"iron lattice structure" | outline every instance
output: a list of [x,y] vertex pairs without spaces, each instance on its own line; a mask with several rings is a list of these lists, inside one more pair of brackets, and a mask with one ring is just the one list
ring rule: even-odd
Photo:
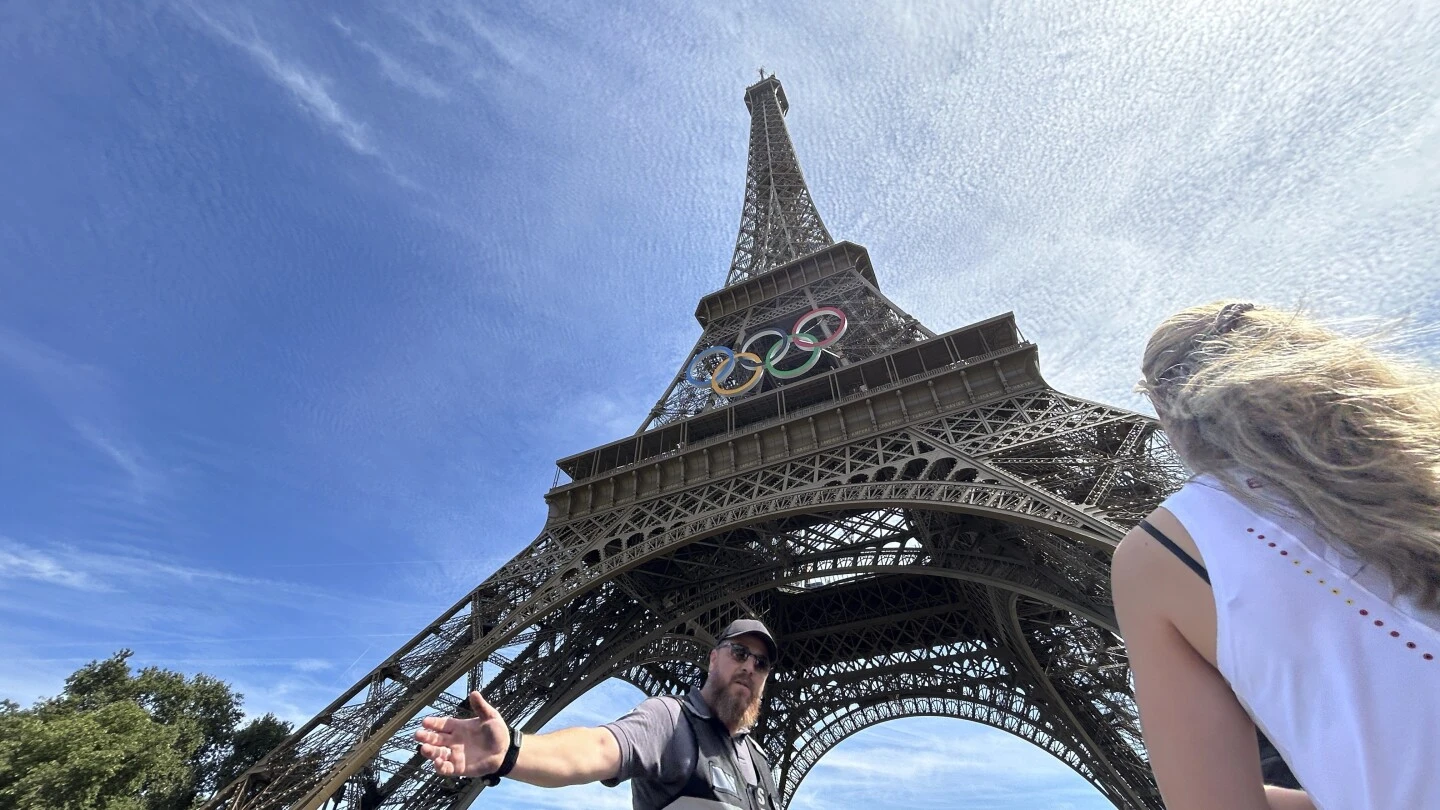
[[739,234],[726,285],[732,285],[764,274],[792,260],[820,250],[833,242],[813,202],[784,122],[789,106],[782,86],[773,76],[764,78],[746,90],[745,101],[752,118],[749,148],[749,161]]
[[467,808],[484,788],[479,781],[438,777],[415,752],[411,736],[422,715],[464,713],[463,694],[475,687],[525,731],[536,731],[571,702],[608,678],[621,678],[650,695],[679,693],[696,680],[717,628],[737,617],[764,618],[780,640],[784,660],[772,676],[758,737],[767,748],[787,804],[819,758],[852,733],[888,719],[926,715],[963,718],[1005,730],[1039,746],[1072,767],[1120,808],[1161,808],[1143,750],[1108,586],[1109,554],[1127,528],[1180,483],[1183,473],[1153,419],[1054,391],[1040,376],[1037,351],[1006,314],[937,336],[882,295],[865,249],[830,239],[805,186],[782,117],[788,106],[778,80],[765,78],[745,91],[752,122],[745,198],[735,256],[726,286],[702,299],[696,314],[704,331],[695,351],[738,346],[751,334],[825,305],[846,313],[849,327],[811,371],[726,397],[688,382],[683,367],[637,434],[557,462],[570,479],[547,493],[548,519],[534,542],[349,689],[210,803],[215,808],[440,808]]

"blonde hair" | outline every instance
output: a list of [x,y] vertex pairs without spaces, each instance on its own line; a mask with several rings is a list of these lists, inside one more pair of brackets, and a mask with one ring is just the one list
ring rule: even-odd
[[[1194,473],[1214,473],[1239,468],[1258,476],[1303,514],[1322,537],[1388,573],[1396,589],[1429,610],[1440,610],[1440,377],[1431,369],[1384,355],[1373,338],[1344,336],[1300,314],[1235,302],[1218,302],[1181,311],[1164,321],[1151,336],[1143,356],[1141,389],[1149,393],[1174,448]],[[1262,507],[1266,504],[1223,474],[1220,478],[1235,496]]]

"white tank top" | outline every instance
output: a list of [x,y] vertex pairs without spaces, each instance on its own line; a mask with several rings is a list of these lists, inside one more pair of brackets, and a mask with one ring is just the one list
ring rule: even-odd
[[[1275,510],[1257,511],[1225,491],[1217,478],[1204,475],[1187,483],[1163,503],[1193,537],[1210,577],[1217,614],[1217,667],[1256,724],[1274,744],[1320,810],[1440,810],[1440,614],[1419,609],[1411,600],[1396,597],[1386,575],[1322,541],[1278,501]],[[1239,478],[1240,483],[1264,496],[1264,484],[1256,478]]]

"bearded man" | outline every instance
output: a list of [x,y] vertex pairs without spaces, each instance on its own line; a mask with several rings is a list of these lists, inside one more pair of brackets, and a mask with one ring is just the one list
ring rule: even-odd
[[724,629],[709,654],[707,676],[683,698],[665,696],[649,698],[618,720],[598,727],[579,727],[526,736],[508,724],[477,690],[469,696],[474,718],[426,717],[415,736],[421,752],[441,775],[485,778],[493,787],[502,776],[548,788],[599,781],[610,787],[630,779],[634,810],[745,808],[749,810],[778,810],[780,803],[768,762],[749,732],[758,718],[766,680],[779,651],[767,628],[758,620],[737,620]]

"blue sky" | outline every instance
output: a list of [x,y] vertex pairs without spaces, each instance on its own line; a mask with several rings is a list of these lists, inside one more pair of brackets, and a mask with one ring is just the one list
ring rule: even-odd
[[[1013,309],[1053,385],[1075,394],[1140,409],[1130,389],[1143,336],[1168,310],[1225,295],[1432,326],[1440,310],[1440,7],[1425,3],[1295,2],[1283,7],[1234,2],[950,3],[481,4],[457,0],[357,4],[154,0],[119,5],[55,0],[10,8],[0,32],[0,259],[0,695],[25,702],[57,691],[76,666],[130,646],[138,663],[216,674],[246,693],[246,709],[303,721],[527,543],[540,529],[554,460],[634,431],[695,340],[694,303],[724,280],[738,222],[748,121],[741,95],[761,64],[784,81],[792,104],[788,127],[831,234],[868,246],[887,295],[938,332]],[[957,721],[909,719],[864,731],[839,746],[801,787],[795,806],[1104,808],[1098,794],[1043,753],[1002,734]],[[506,789],[496,807],[627,806],[626,791]],[[576,704],[555,722],[599,722],[629,708],[639,693],[612,683]],[[1434,333],[1406,340],[1421,357],[1440,360]],[[905,768],[880,780],[868,770],[882,757]]]

